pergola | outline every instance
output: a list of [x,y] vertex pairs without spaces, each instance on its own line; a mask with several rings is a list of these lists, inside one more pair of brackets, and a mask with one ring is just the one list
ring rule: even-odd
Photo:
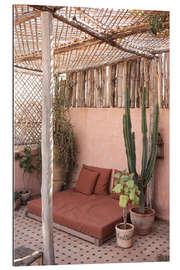
[[[53,77],[54,72],[63,73],[82,70],[89,68],[95,68],[100,66],[113,64],[118,62],[142,57],[150,59],[155,59],[160,54],[169,51],[169,12],[159,11],[141,11],[137,10],[85,8],[81,7],[47,6],[21,5],[14,5],[14,66],[22,69],[42,72],[43,77],[42,88],[43,93],[42,110],[42,212],[42,216],[45,262],[47,264],[53,264],[52,212],[52,157],[53,153],[52,112]],[[162,29],[154,35],[154,24]]]
[[[54,44],[54,69],[60,73],[85,69],[113,63],[132,58],[139,57],[143,57],[152,58],[156,55],[169,50],[169,13],[162,11],[145,11],[141,14],[140,11],[119,9],[116,10],[112,9],[82,8],[76,7],[53,7],[14,5],[14,64],[19,67],[37,70],[42,70],[42,33],[40,16],[42,11],[47,11],[52,14],[53,22],[53,27],[52,32]],[[163,24],[164,30],[156,35],[153,34],[149,23],[151,16],[161,15],[165,14],[167,17]]]

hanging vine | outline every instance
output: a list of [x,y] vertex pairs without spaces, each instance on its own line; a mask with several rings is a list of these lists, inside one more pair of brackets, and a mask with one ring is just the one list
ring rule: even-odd
[[53,104],[53,114],[54,128],[53,132],[54,140],[54,144],[56,151],[55,157],[55,161],[60,167],[60,175],[62,183],[61,189],[65,189],[69,182],[73,171],[77,166],[77,146],[74,134],[72,125],[70,121],[69,111],[70,107],[69,96],[70,98],[72,88],[70,82],[66,82],[63,88],[61,81],[60,83],[57,73],[55,76],[55,92]]
[[149,15],[145,21],[149,23],[149,26],[151,31],[154,35],[163,36],[165,37],[169,35],[169,27],[165,26],[164,25],[165,22],[169,22],[169,12],[167,11],[161,11],[152,13],[152,11],[144,10],[129,10],[130,12],[131,13],[137,16],[143,16],[147,14]]

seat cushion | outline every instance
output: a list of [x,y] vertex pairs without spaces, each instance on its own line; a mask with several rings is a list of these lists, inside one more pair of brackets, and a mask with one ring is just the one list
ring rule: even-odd
[[98,172],[88,170],[83,167],[82,168],[80,172],[78,180],[76,184],[75,191],[76,191],[89,195],[93,193],[94,192],[94,188],[96,184],[97,180],[97,178],[99,174]]
[[99,174],[95,188],[94,193],[95,194],[105,195],[108,194],[108,191],[110,180],[112,169],[101,168],[92,166],[90,166],[83,164],[83,167],[86,169],[94,171],[99,173]]
[[[66,190],[64,191],[55,193],[53,197],[53,218],[54,222],[86,234],[94,237],[100,239],[106,238],[107,236],[112,235],[115,231],[115,225],[120,222],[122,222],[122,209],[118,206],[118,201],[111,198],[110,195],[96,195],[94,194],[89,196],[82,193],[71,190]],[[41,216],[41,198],[27,202],[28,211],[36,215]]]

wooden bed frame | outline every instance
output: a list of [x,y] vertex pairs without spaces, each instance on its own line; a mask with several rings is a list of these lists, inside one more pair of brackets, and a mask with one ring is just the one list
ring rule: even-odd
[[[81,232],[79,232],[75,230],[64,226],[53,222],[53,227],[58,230],[68,233],[79,238],[90,242],[91,243],[95,244],[95,246],[100,246],[106,241],[114,237],[115,235],[115,233],[105,238],[101,239],[96,238],[92,236],[90,236]],[[40,217],[31,213],[28,211],[26,211],[25,214],[25,216],[33,219],[40,222],[42,221]]]

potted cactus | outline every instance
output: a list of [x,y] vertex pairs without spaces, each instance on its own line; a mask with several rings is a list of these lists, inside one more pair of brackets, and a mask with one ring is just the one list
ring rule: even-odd
[[141,116],[143,145],[142,158],[142,166],[141,173],[139,176],[136,170],[136,161],[135,138],[135,133],[131,131],[131,121],[129,104],[130,102],[129,89],[127,89],[125,97],[125,113],[123,117],[123,131],[128,167],[129,172],[134,174],[133,178],[135,183],[138,187],[140,191],[140,208],[132,208],[130,211],[131,222],[135,225],[135,231],[139,234],[143,235],[147,234],[151,231],[154,220],[155,214],[155,210],[151,208],[147,208],[145,204],[145,194],[147,186],[150,181],[151,180],[155,164],[157,153],[158,126],[159,109],[158,104],[156,105],[153,126],[153,130],[151,136],[151,150],[148,158],[148,142],[147,133],[146,110],[146,88],[144,87],[142,99]]
[[29,189],[28,191],[25,186],[25,178],[24,180],[25,173],[33,173],[36,168],[35,167],[32,163],[31,147],[29,146],[25,146],[23,152],[22,150],[22,154],[16,153],[15,158],[15,160],[19,160],[19,165],[21,169],[22,167],[22,183],[23,189],[20,193],[21,201],[23,205],[25,205],[27,201],[30,197],[31,193]]
[[123,210],[123,223],[117,224],[115,228],[116,230],[116,235],[117,245],[123,248],[127,248],[131,247],[133,243],[134,225],[127,222],[128,203],[132,203],[132,205],[137,205],[139,202],[139,198],[140,192],[137,185],[135,184],[133,179],[134,175],[132,172],[132,174],[126,173],[126,169],[121,176],[121,173],[117,173],[113,176],[117,179],[115,183],[115,187],[111,191],[117,194],[120,194],[119,199],[119,205]]

